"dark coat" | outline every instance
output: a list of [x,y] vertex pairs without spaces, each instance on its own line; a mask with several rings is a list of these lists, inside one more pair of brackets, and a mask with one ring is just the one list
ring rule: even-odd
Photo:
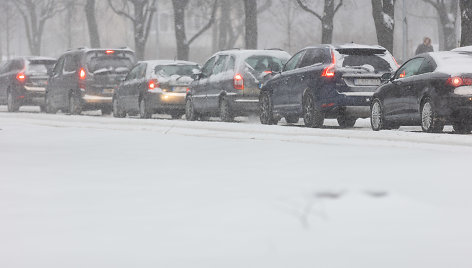
[[415,53],[415,55],[416,55],[429,52],[433,52],[434,50],[432,46],[430,45],[428,46],[424,44],[420,44],[417,49]]

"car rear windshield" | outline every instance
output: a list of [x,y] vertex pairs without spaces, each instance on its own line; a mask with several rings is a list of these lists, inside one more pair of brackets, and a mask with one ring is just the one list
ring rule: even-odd
[[43,61],[36,60],[34,61],[30,61],[28,67],[28,72],[31,73],[43,74],[47,74],[49,70],[50,70],[54,67],[55,61]]
[[99,70],[111,70],[123,72],[127,72],[134,64],[135,61],[134,54],[130,52],[116,52],[112,54],[108,54],[104,51],[98,52],[89,52],[86,59],[87,65],[88,70],[93,73]]
[[244,61],[255,71],[261,73],[265,71],[272,71],[277,72],[281,70],[286,60],[281,59],[273,56],[263,55],[256,55],[254,56],[249,57]]
[[194,74],[194,72],[199,70],[199,69],[198,65],[182,65],[178,64],[180,65],[157,65],[154,69],[155,75],[166,76],[178,75],[181,76],[190,76]]
[[391,72],[398,68],[398,67],[393,57],[389,52],[384,49],[337,49],[337,65],[343,67],[348,67],[364,69],[372,71],[377,73],[382,72]]

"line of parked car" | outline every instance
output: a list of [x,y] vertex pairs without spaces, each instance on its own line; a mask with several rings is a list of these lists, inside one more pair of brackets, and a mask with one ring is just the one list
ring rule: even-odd
[[307,127],[322,127],[326,118],[336,119],[342,128],[353,127],[359,118],[371,118],[372,130],[394,129],[404,126],[421,126],[424,132],[441,132],[446,124],[452,124],[456,133],[470,133],[472,129],[472,48],[460,48],[452,51],[428,53],[416,56],[399,66],[389,51],[382,47],[353,44],[340,45],[322,45],[304,48],[291,57],[288,53],[278,49],[260,50],[244,50],[234,49],[216,53],[200,67],[196,62],[170,60],[136,61],[134,52],[128,48],[114,49],[93,49],[83,48],[67,51],[57,59],[41,57],[22,57],[3,62],[0,66],[0,104],[7,104],[9,112],[17,112],[22,105],[38,105],[43,112],[55,113],[59,110],[72,114],[78,114],[86,110],[101,110],[103,115],[113,113],[114,117],[137,116],[148,119],[155,113],[166,113],[176,119],[186,115],[186,120],[201,120],[213,116],[219,116],[223,122],[232,122],[236,116],[259,115],[262,124],[276,124],[283,118],[289,124],[298,123],[301,117]]

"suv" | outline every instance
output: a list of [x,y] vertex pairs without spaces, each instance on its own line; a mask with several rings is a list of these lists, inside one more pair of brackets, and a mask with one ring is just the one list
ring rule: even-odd
[[112,110],[112,98],[115,89],[124,78],[136,61],[134,51],[127,49],[90,49],[83,48],[75,50],[68,51],[59,58],[53,70],[51,71],[46,93],[46,111],[49,113],[55,113],[59,109],[72,114],[79,114],[85,110],[101,110],[103,114],[110,114]]
[[141,118],[149,118],[155,113],[169,113],[174,119],[181,118],[185,112],[185,97],[191,82],[193,82],[192,75],[199,72],[200,68],[197,63],[184,61],[157,60],[155,61],[143,61],[134,66],[123,82],[118,88],[113,97],[113,115],[116,117],[123,117],[127,114],[135,114],[139,112]]
[[260,85],[266,75],[273,71],[279,71],[285,62],[290,58],[289,54],[283,51],[273,50],[231,50],[219,52],[212,56],[203,66],[201,73],[195,75],[186,99],[186,119],[192,121],[205,116],[219,115],[222,121],[228,122],[233,121],[235,116],[239,116],[253,114],[257,115],[260,89]]
[[45,108],[44,95],[48,77],[47,73],[54,65],[56,60],[52,58],[36,57],[22,57],[3,62],[0,66],[0,104],[7,104],[9,112],[17,112],[22,105],[39,105],[42,112]]
[[326,45],[305,48],[293,56],[284,67],[283,71],[267,82],[262,89],[260,100],[260,119],[263,124],[276,124],[283,116],[288,123],[297,123],[300,117],[304,118],[305,125],[309,127],[322,127],[325,118],[336,118],[341,128],[353,127],[357,119],[370,117],[370,105],[373,94],[382,81],[382,74],[390,73],[397,69],[398,65],[393,57],[385,48],[378,46],[369,46],[353,44],[340,45],[342,46]]

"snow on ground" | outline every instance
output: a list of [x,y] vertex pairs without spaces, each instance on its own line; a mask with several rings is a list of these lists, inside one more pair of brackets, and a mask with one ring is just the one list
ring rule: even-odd
[[229,124],[217,122],[187,122],[183,120],[141,120],[133,118],[118,119],[91,114],[87,116],[49,115],[27,112],[11,114],[0,111],[0,267],[276,267],[471,267],[472,226],[469,165],[472,148],[472,136],[464,135],[418,133],[418,128],[405,128],[400,131],[371,132],[367,120],[361,120],[353,130],[339,130],[331,120],[326,129],[309,129],[296,126],[263,126],[246,119],[239,123]]

